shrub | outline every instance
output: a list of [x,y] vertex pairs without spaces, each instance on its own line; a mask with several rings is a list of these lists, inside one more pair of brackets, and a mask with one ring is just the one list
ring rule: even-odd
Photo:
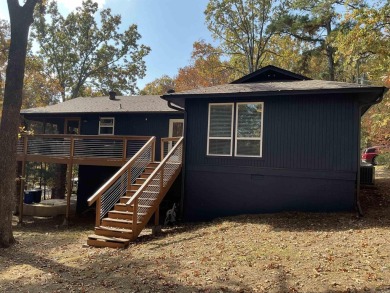
[[382,153],[377,156],[376,161],[378,165],[383,165],[386,167],[384,168],[390,169],[390,152],[385,152],[387,153]]

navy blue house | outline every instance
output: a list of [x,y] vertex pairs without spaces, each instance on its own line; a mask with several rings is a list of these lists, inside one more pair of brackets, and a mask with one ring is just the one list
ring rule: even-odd
[[[58,133],[74,133],[88,135],[130,135],[157,136],[157,143],[161,137],[181,136],[184,122],[184,154],[181,195],[184,220],[206,220],[218,217],[250,213],[264,213],[286,211],[348,211],[359,210],[360,130],[360,119],[370,106],[381,101],[386,88],[338,82],[315,80],[272,66],[268,66],[229,84],[175,93],[168,93],[162,96],[79,98],[52,106],[24,110],[22,114],[26,120],[48,122],[56,127]],[[116,171],[118,167],[79,166],[79,199],[81,205]]]
[[351,211],[358,208],[360,152],[360,118],[371,105],[381,101],[386,88],[338,82],[314,80],[273,66],[268,66],[229,84],[175,93],[166,94],[161,97],[185,110],[185,145],[183,210],[185,220],[205,220],[217,217],[251,213],[264,213],[286,211]]

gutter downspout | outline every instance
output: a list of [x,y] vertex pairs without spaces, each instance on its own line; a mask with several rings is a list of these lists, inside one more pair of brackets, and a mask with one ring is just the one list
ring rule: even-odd
[[184,204],[185,184],[185,177],[186,179],[185,172],[185,166],[186,150],[186,142],[187,122],[187,112],[185,109],[171,103],[173,102],[169,101],[168,102],[167,104],[169,108],[185,113],[184,114],[184,119],[183,138],[184,136],[183,143],[182,166],[181,194],[180,207],[179,214],[181,219],[183,218],[184,212]]
[[361,207],[359,197],[360,199],[360,177],[361,171],[360,173],[361,153],[360,147],[361,139],[361,116],[362,108],[366,106],[371,106],[379,103],[382,101],[385,94],[385,93],[389,90],[385,88],[382,93],[374,102],[363,104],[359,106],[358,119],[358,163],[357,174],[357,178],[356,183],[357,181],[356,192],[356,208],[358,215],[358,217],[364,217],[363,212]]

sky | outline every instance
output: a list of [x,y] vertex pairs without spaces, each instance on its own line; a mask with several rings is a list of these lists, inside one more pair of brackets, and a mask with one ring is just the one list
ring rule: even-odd
[[[150,47],[151,51],[145,59],[147,68],[146,77],[138,82],[138,86],[141,90],[146,83],[150,82],[166,74],[172,77],[177,74],[179,68],[189,65],[193,42],[203,39],[208,42],[215,44],[205,24],[204,11],[209,0],[94,0],[99,3],[99,8],[110,8],[113,14],[120,14],[122,17],[122,24],[123,30],[132,24],[137,24],[138,30],[142,37],[140,43],[144,44]],[[82,0],[58,0],[60,12],[64,15],[81,5]],[[0,0],[0,18],[9,20],[7,4],[5,0]]]

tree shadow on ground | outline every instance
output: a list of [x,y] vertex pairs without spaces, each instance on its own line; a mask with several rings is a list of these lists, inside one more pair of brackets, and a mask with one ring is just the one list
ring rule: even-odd
[[242,215],[224,218],[219,218],[207,223],[186,223],[171,228],[163,229],[161,233],[157,236],[148,235],[141,237],[140,241],[146,241],[158,238],[163,238],[173,234],[195,231],[208,226],[218,225],[226,222],[240,224],[268,225],[274,231],[289,231],[293,232],[306,231],[319,231],[328,232],[352,230],[376,228],[386,228],[390,227],[390,179],[378,179],[375,186],[366,186],[361,189],[360,201],[362,209],[363,216],[359,216],[357,212],[316,213],[304,212],[287,212],[271,214],[264,214]]

